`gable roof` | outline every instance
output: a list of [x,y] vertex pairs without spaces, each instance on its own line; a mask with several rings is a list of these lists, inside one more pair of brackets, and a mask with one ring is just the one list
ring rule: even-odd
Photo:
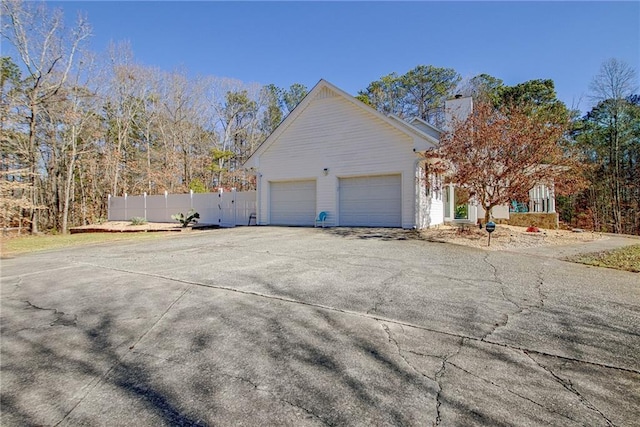
[[438,145],[439,141],[434,137],[401,119],[395,116],[387,116],[352,96],[322,78],[302,100],[278,126],[260,145],[245,162],[245,165],[249,164],[257,156],[261,154],[268,149],[271,145],[296,119],[309,105],[323,89],[327,89],[335,93],[340,97],[361,109],[363,109],[397,130],[421,142],[419,151],[425,151]]
[[443,132],[443,130],[422,119],[419,117],[415,117],[409,121],[410,124],[420,129],[421,127],[429,129],[425,132],[433,136],[438,135],[438,138]]

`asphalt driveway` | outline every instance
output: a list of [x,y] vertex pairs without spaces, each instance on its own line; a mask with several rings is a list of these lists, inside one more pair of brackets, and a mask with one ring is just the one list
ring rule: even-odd
[[640,275],[584,266],[530,254],[493,252],[411,239],[411,233],[377,230],[247,227],[178,234],[161,240],[108,244],[37,254],[1,261],[1,425],[88,425],[95,426],[154,425],[438,425],[449,426],[493,425],[632,426],[640,420]]

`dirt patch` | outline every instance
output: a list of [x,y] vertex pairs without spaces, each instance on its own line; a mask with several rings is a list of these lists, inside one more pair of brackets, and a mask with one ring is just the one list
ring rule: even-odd
[[564,230],[548,230],[540,229],[540,233],[526,232],[527,228],[508,225],[497,225],[496,229],[491,235],[491,246],[488,248],[488,234],[485,229],[480,229],[476,226],[467,225],[463,228],[458,226],[442,225],[437,227],[418,231],[393,228],[340,227],[325,229],[324,231],[340,237],[355,239],[371,239],[387,241],[394,240],[420,240],[456,244],[490,250],[510,250],[514,249],[556,245],[567,245],[577,243],[593,241],[602,238],[601,233],[583,232],[575,232]]
[[455,226],[442,225],[438,227],[419,231],[420,236],[426,240],[450,243],[490,250],[504,250],[544,246],[565,245],[593,241],[602,238],[601,233],[585,232],[574,232],[566,230],[546,230],[542,229],[538,232],[526,232],[527,228],[508,225],[498,225],[491,236],[491,245],[488,247],[488,234],[485,229],[480,229],[476,226],[467,226],[463,228]]
[[[499,250],[556,245],[564,245],[592,241],[602,238],[601,233],[583,232],[577,233],[565,230],[542,230],[537,233],[526,232],[526,227],[522,227],[498,224],[491,237],[491,246],[487,247],[488,239],[488,234],[485,229],[480,229],[476,226],[466,226],[462,228],[455,226],[444,225],[424,230],[417,231],[392,228],[358,228],[340,227],[323,229],[324,231],[341,237],[363,239],[390,240],[421,240],[450,243],[490,250]],[[120,232],[183,231],[179,223],[149,223],[141,225],[134,225],[126,221],[111,221],[103,224],[75,227],[76,232]]]
[[127,221],[110,221],[102,224],[97,224],[75,227],[70,230],[71,234],[93,232],[137,232],[170,231],[181,231],[181,225],[178,223],[147,223],[139,225],[134,225]]

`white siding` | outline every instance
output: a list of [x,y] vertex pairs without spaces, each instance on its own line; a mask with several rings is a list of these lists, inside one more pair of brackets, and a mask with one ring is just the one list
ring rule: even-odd
[[429,209],[429,220],[426,227],[432,227],[430,226],[440,225],[444,223],[444,206],[442,200],[432,199]]
[[[260,224],[269,224],[268,214],[270,210],[268,193],[263,192],[270,181],[317,179],[317,212],[328,211],[327,225],[337,225],[338,199],[338,179],[366,175],[400,174],[402,182],[402,227],[411,228],[415,226],[415,172],[414,167],[417,157],[413,150],[413,138],[390,125],[371,113],[357,106],[340,96],[328,96],[327,89],[323,89],[319,96],[311,101],[301,113],[255,161],[258,168],[261,192],[258,216]],[[322,172],[326,167],[327,173]]]
[[420,162],[416,167],[415,177],[417,184],[415,197],[417,201],[416,208],[416,214],[417,222],[416,227],[420,229],[442,224],[444,223],[444,209],[443,198],[446,187],[442,188],[442,184],[441,180],[436,181],[436,177],[432,175],[427,179],[424,162]]
[[[495,219],[510,219],[509,212],[509,205],[499,205],[493,207],[492,212],[492,217]],[[477,207],[477,219],[484,220],[485,211],[482,206],[478,204]]]

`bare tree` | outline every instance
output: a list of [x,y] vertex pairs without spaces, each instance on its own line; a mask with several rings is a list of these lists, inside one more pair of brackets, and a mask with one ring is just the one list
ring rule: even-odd
[[636,70],[625,62],[615,58],[611,58],[603,63],[598,73],[592,80],[590,85],[591,95],[591,99],[597,103],[598,102],[610,99],[619,100],[623,100],[637,91],[638,87]]
[[90,27],[84,18],[80,17],[75,27],[70,31],[65,30],[63,16],[61,10],[49,11],[44,4],[26,3],[20,0],[2,0],[2,34],[15,48],[29,76],[25,82],[26,107],[28,111],[27,119],[29,128],[28,134],[27,161],[31,183],[31,206],[30,210],[31,232],[35,234],[38,230],[38,211],[35,207],[39,204],[38,195],[39,187],[38,174],[38,146],[37,135],[41,111],[46,105],[59,91],[66,81],[81,43],[90,36]]
[[[69,108],[63,116],[66,131],[63,136],[63,153],[66,167],[64,171],[65,177],[63,188],[61,229],[63,233],[67,233],[69,222],[69,214],[74,194],[75,174],[79,157],[82,153],[82,148],[78,146],[87,134],[86,130],[96,118],[95,107],[97,103],[95,91],[89,89],[94,85],[90,81],[96,74],[92,68],[93,64],[93,58],[86,54],[75,71],[73,81],[69,86],[67,95]],[[94,143],[90,139],[88,143]]]
[[606,110],[608,121],[607,127],[608,135],[609,156],[611,163],[609,170],[609,174],[612,198],[613,228],[616,233],[622,233],[623,213],[623,187],[624,183],[622,165],[621,135],[621,117],[628,104],[625,100],[637,90],[637,71],[624,62],[613,58],[603,62],[598,73],[591,82],[590,88],[592,93],[591,98],[600,108]]
[[130,150],[132,130],[134,119],[140,108],[140,99],[136,96],[141,83],[138,68],[133,62],[133,54],[128,44],[112,44],[109,48],[109,54],[111,70],[111,76],[105,110],[107,123],[107,140],[109,147],[107,157],[111,180],[111,194],[116,195],[128,192],[126,180],[122,180],[122,175],[127,169],[127,165],[130,160],[127,154]]
[[258,113],[266,104],[267,100],[261,87],[256,84],[246,84],[238,80],[229,79],[211,78],[208,82],[207,96],[210,101],[210,112],[217,137],[217,144],[213,151],[214,163],[212,167],[217,174],[217,186],[223,186],[231,184],[231,176],[239,171],[239,166],[255,149],[263,136],[261,129],[261,119]]

